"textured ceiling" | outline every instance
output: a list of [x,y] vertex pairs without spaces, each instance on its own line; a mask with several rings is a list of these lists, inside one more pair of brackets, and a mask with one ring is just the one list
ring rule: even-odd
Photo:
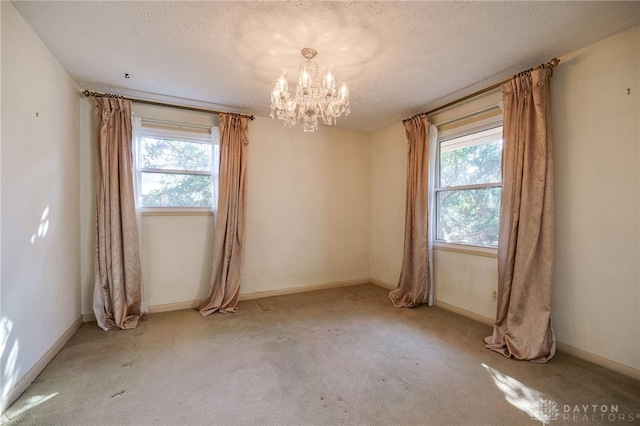
[[376,130],[443,102],[525,69],[573,51],[640,23],[640,2],[498,2],[352,2],[286,2],[82,1],[12,1],[15,7],[74,79],[84,89],[122,94],[134,97],[265,116],[269,116],[269,95],[275,81],[283,69],[289,70],[290,86],[294,87],[301,48],[312,47],[318,51],[317,62],[322,66],[334,65],[337,77],[350,83],[352,115],[338,119],[338,127],[362,131]]

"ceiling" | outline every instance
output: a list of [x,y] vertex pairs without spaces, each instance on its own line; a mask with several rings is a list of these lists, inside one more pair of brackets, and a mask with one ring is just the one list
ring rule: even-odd
[[276,79],[284,69],[289,70],[290,87],[294,88],[301,48],[312,47],[318,51],[317,62],[322,66],[335,66],[336,78],[346,80],[350,86],[351,115],[338,118],[338,127],[368,132],[379,129],[523,70],[576,50],[640,23],[640,2],[583,1],[551,2],[518,1],[462,2],[425,1],[401,2],[344,1],[340,2],[295,1],[12,1],[14,6],[81,88],[139,98],[263,116],[269,116],[269,96]]

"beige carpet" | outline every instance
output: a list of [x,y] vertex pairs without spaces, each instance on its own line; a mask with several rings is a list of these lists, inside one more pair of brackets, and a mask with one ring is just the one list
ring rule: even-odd
[[640,382],[561,353],[546,365],[510,360],[483,348],[482,338],[490,333],[491,328],[439,308],[393,309],[384,290],[371,284],[241,302],[237,314],[215,314],[205,318],[190,310],[151,315],[134,330],[104,332],[93,323],[84,324],[24,394],[3,416],[3,423],[11,425],[305,425],[465,425],[566,424],[640,424]]

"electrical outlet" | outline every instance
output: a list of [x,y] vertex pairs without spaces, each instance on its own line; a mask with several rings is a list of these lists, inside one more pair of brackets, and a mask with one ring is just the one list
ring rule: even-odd
[[492,299],[493,301],[497,301],[497,291],[493,291],[492,295]]

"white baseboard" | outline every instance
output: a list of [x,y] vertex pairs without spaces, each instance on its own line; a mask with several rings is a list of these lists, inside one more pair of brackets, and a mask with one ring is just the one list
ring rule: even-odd
[[496,320],[480,314],[446,303],[436,299],[436,306],[455,313],[488,325],[492,326]]
[[633,378],[640,381],[640,370],[635,368],[594,354],[557,341],[556,344],[558,350],[569,354],[590,362],[597,365]]
[[188,301],[172,303],[149,306],[149,313],[156,313],[174,311],[178,310],[191,309],[197,308],[202,302],[202,300],[191,300],[193,301]]
[[[342,287],[370,283],[389,290],[393,290],[398,286],[375,278],[369,277],[357,279],[302,286],[257,292],[240,294],[239,300],[250,300],[268,297]],[[557,348],[561,351],[633,378],[640,380],[640,370],[608,359],[557,341]],[[436,306],[490,326],[494,324],[496,320],[436,299]],[[189,301],[149,306],[149,313],[156,313],[195,308],[203,301],[200,300]],[[78,324],[67,338],[67,332],[59,341],[65,341],[58,347],[58,342],[50,351],[54,351],[50,358],[44,363],[45,366],[71,335],[79,326]],[[96,320],[94,314],[83,314],[82,318],[77,321],[88,322]],[[18,394],[18,397],[33,380],[32,378]],[[0,404],[1,412],[4,411],[5,406]],[[43,365],[33,378],[43,369]],[[43,360],[49,355],[48,351]],[[18,389],[17,385],[14,390]]]
[[[348,280],[301,286],[272,290],[240,294],[239,299],[241,301],[290,294],[350,286],[369,283],[372,281],[368,278],[363,278]],[[202,300],[187,301],[149,306],[149,313],[157,313],[196,308],[202,303]],[[88,314],[83,314],[82,318],[83,322],[94,322],[97,320],[92,312]]]
[[326,289],[337,288],[370,283],[371,279],[367,277],[356,279],[348,280],[301,286],[250,293],[240,294],[240,300],[250,300],[268,297],[314,291]]
[[389,290],[393,290],[397,288],[397,284],[393,284],[371,277],[368,281],[378,286]]
[[48,364],[80,327],[83,322],[83,316],[77,318],[73,323],[45,354],[41,358],[26,374],[8,393],[0,402],[0,415],[14,402],[18,399],[44,369]]
[[[203,300],[193,300],[191,301],[186,301],[173,303],[154,305],[148,307],[149,313],[156,313],[165,312],[188,309],[193,309],[197,307]],[[88,313],[82,315],[82,322],[96,322],[96,318],[94,313]]]
[[[640,370],[594,354],[557,341],[556,344],[558,350],[574,356],[610,370],[617,372],[635,379],[640,380]],[[436,305],[442,308],[469,318],[488,325],[493,325],[495,321],[490,318],[446,303],[441,301],[437,301]]]

